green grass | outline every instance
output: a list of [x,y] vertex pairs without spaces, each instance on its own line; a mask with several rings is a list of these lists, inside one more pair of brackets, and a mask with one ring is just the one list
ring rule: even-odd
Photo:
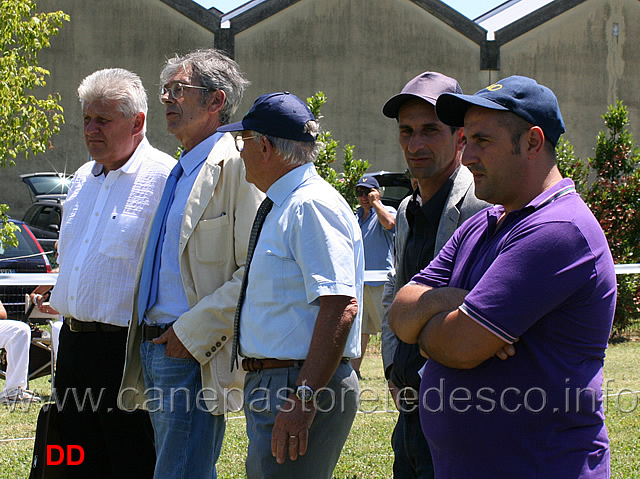
[[[386,382],[383,377],[378,338],[373,338],[362,366],[363,379],[360,386],[365,391],[361,409],[375,412],[358,414],[335,472],[335,477],[339,479],[368,478],[391,478],[393,455],[390,445],[390,439],[397,415],[386,391]],[[609,391],[604,394],[611,394],[606,403],[606,422],[611,442],[612,466],[612,478],[627,479],[640,477],[640,342],[630,341],[610,345],[604,370]],[[35,427],[39,406],[28,408],[0,406],[0,479],[13,479],[27,477],[30,465]],[[247,444],[244,419],[240,413],[230,417],[222,453],[218,464],[219,478],[243,478]],[[32,381],[31,388],[44,397],[49,395],[50,387],[47,377]],[[0,389],[5,384],[0,380]]]

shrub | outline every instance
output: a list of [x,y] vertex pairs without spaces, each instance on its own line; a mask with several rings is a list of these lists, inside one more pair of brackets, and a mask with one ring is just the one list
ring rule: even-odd
[[[603,116],[607,132],[603,131],[598,134],[594,158],[588,158],[588,165],[576,157],[570,144],[562,139],[555,148],[561,174],[574,179],[577,189],[599,222],[607,238],[615,264],[640,263],[640,171],[637,166],[640,159],[640,150],[634,143],[631,133],[627,130],[628,122],[628,114],[623,102],[618,100]],[[617,275],[618,293],[612,335],[621,335],[637,324],[640,314],[640,275]],[[591,181],[587,181],[590,175],[595,178]]]
[[[343,172],[339,173],[331,166],[337,159],[338,142],[332,139],[331,131],[324,131],[319,134],[318,139],[324,145],[314,163],[319,174],[341,194],[353,209],[357,207],[358,203],[355,191],[355,187],[358,181],[364,174],[370,165],[367,161],[361,159],[355,160],[353,156],[354,146],[347,144],[343,149],[344,158],[342,164],[343,168]],[[327,98],[323,92],[318,92],[306,100],[315,118],[319,121],[322,117],[320,113],[320,108],[326,103]]]

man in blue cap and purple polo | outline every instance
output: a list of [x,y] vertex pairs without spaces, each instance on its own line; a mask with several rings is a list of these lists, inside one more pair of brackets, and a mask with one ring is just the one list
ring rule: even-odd
[[246,167],[246,179],[267,195],[257,214],[249,243],[246,270],[236,313],[234,345],[239,346],[245,376],[245,410],[249,443],[246,467],[247,478],[331,477],[356,414],[359,392],[358,380],[349,360],[360,356],[360,326],[364,265],[363,247],[360,229],[351,209],[341,195],[318,175],[313,163],[320,148],[316,140],[319,127],[308,106],[293,94],[280,92],[260,96],[241,122],[222,127],[218,131],[237,131],[236,144]]
[[599,224],[575,190],[572,180],[562,178],[555,161],[555,145],[565,128],[554,93],[527,77],[511,76],[471,95],[443,94],[436,103],[436,113],[445,124],[465,127],[466,146],[462,162],[473,172],[476,196],[497,205],[477,214],[460,227],[432,263],[399,292],[390,310],[390,326],[404,342],[417,342],[429,358],[423,373],[420,394],[420,412],[423,430],[431,448],[436,477],[589,478],[609,478],[610,455],[602,404],[602,367],[615,308],[616,282],[612,257]]

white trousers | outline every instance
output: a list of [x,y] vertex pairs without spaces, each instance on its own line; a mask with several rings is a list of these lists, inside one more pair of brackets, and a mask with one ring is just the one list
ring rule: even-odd
[[51,324],[51,335],[52,339],[51,340],[54,356],[54,358],[57,358],[59,341],[60,332],[64,321],[60,320],[56,321]]
[[7,361],[6,382],[3,391],[10,391],[19,387],[23,389],[27,389],[29,356],[29,352],[31,341],[31,330],[29,325],[20,321],[10,320],[0,320],[0,348],[4,348],[7,353]]

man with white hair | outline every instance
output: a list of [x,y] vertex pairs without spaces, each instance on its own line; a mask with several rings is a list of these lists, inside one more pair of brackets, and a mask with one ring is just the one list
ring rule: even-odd
[[144,236],[160,199],[165,182],[175,162],[171,157],[152,147],[145,137],[147,96],[139,77],[130,71],[114,68],[97,71],[85,78],[78,88],[84,119],[84,138],[91,159],[76,171],[65,203],[58,247],[59,276],[49,303],[64,316],[57,361],[54,396],[62,410],[60,416],[61,433],[64,445],[78,445],[84,449],[84,459],[81,464],[67,467],[68,477],[152,477],[155,457],[148,415],[142,411],[126,413],[117,409],[117,397],[124,365],[127,328],[132,315],[134,282],[138,263],[143,250]]

